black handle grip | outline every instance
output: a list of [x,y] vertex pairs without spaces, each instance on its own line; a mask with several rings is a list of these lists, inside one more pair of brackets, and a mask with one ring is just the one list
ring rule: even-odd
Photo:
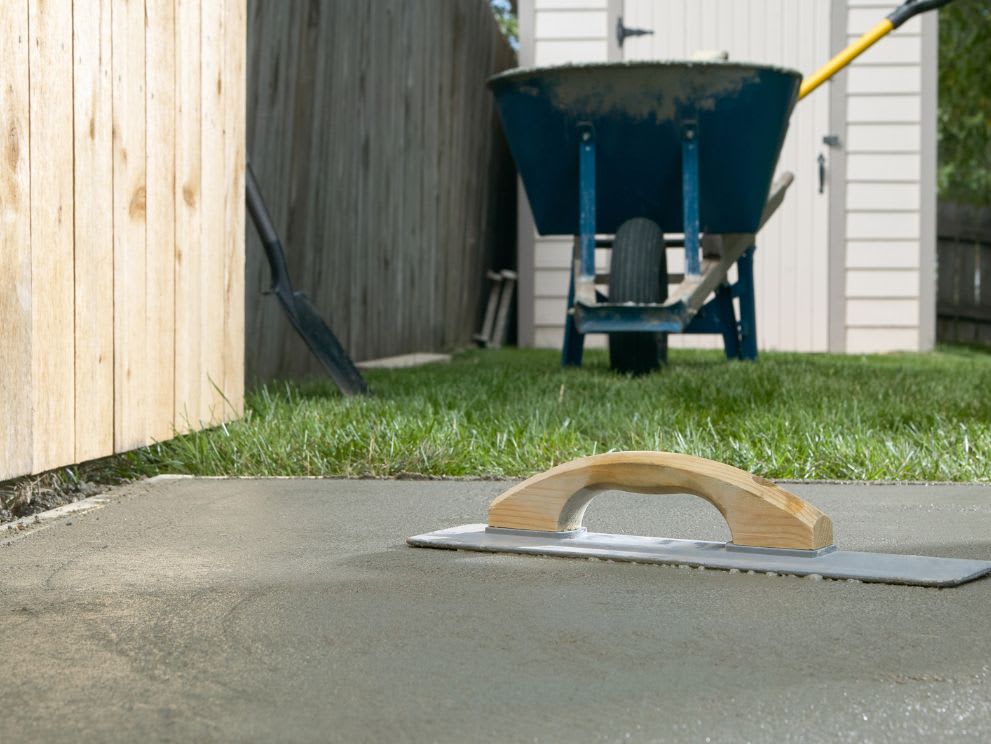
[[285,256],[281,243],[261,193],[250,163],[246,167],[245,179],[247,208],[263,245],[272,275],[272,289],[277,291],[281,289],[292,295],[292,288]]
[[886,17],[892,22],[893,28],[897,28],[916,15],[931,10],[937,9],[946,5],[953,0],[907,0]]

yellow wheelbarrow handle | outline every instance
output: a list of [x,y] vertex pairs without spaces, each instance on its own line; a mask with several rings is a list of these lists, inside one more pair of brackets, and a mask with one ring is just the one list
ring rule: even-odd
[[832,77],[879,40],[917,14],[944,6],[952,0],[907,0],[863,35],[802,82],[799,93],[799,101]]

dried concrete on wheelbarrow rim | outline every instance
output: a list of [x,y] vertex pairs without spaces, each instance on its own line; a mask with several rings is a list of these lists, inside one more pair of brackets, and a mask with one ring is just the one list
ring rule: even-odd
[[[507,483],[469,482],[172,479],[130,486],[100,509],[67,517],[3,546],[0,591],[4,701],[0,729],[1,741],[554,741],[899,741],[957,738],[991,741],[991,578],[945,590],[774,577],[627,564],[413,549],[403,544],[406,536],[483,519],[487,504]],[[991,559],[991,488],[976,486],[860,486],[807,484],[788,486],[832,515],[841,548]],[[726,540],[718,513],[698,498],[604,494],[592,503],[586,523],[600,531]]]

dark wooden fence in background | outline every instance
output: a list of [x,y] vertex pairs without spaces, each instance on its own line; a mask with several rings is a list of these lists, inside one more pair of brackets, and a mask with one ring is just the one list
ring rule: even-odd
[[[294,284],[309,295],[354,358],[359,360],[415,351],[441,350],[469,343],[479,321],[485,269],[505,267],[513,261],[515,226],[515,175],[485,82],[490,75],[515,65],[515,54],[499,33],[487,0],[296,0],[292,2],[249,1],[248,97],[248,154],[286,248]],[[261,294],[268,286],[270,273],[251,225],[247,253],[246,360],[249,380],[322,372],[280,313],[275,299]]]
[[974,344],[991,347],[991,209],[940,202],[938,217],[938,242],[937,341],[944,343]]

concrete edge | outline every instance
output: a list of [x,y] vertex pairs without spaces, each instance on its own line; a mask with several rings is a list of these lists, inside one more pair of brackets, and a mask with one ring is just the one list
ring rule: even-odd
[[77,517],[95,511],[121,499],[135,494],[134,488],[156,483],[192,479],[196,476],[177,474],[161,474],[149,478],[107,487],[106,491],[68,504],[64,504],[45,511],[0,524],[0,547],[8,545],[24,537],[52,526],[59,520],[71,516]]
[[89,497],[42,512],[0,524],[0,546],[5,546],[22,538],[51,526],[57,521],[68,516],[77,516],[100,509],[115,500],[113,495],[105,493]]

